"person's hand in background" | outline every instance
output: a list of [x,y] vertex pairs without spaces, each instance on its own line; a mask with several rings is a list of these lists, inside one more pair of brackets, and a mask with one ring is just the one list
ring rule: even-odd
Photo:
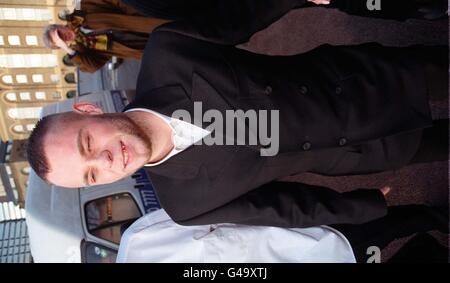
[[387,186],[385,186],[380,189],[380,190],[384,196],[385,198],[387,195],[391,191],[391,187]]
[[330,4],[330,1],[332,0],[307,0],[308,2],[312,2],[317,5],[326,5]]

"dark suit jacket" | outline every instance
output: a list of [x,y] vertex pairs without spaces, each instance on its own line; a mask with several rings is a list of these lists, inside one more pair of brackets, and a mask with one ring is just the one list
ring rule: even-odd
[[[432,124],[426,97],[426,84],[422,71],[422,64],[417,55],[421,48],[388,48],[373,44],[334,47],[326,45],[305,54],[286,57],[275,57],[254,54],[229,46],[247,40],[253,32],[266,26],[303,1],[273,1],[270,10],[259,6],[260,1],[242,1],[247,11],[254,11],[254,16],[227,18],[227,22],[216,21],[214,26],[195,27],[188,21],[167,24],[153,31],[145,50],[138,79],[136,99],[125,109],[144,107],[169,116],[177,109],[188,110],[193,118],[193,101],[202,101],[203,110],[216,109],[224,113],[228,109],[280,110],[280,153],[273,157],[260,157],[260,146],[193,146],[160,165],[147,169],[162,205],[175,222],[189,225],[224,222],[287,227],[301,227],[340,223],[362,223],[383,216],[386,212],[386,204],[379,190],[360,190],[341,194],[326,188],[296,183],[278,182],[279,178],[299,172],[314,172],[329,175],[357,174],[375,172],[396,168],[408,162],[417,149],[422,129]],[[232,26],[249,28],[233,30]]]
[[[254,5],[248,6],[246,1],[236,0],[192,0],[188,1],[182,0],[120,0],[124,3],[136,9],[141,13],[148,16],[163,19],[177,20],[198,18],[199,21],[208,22],[216,20],[224,15],[233,17],[237,15],[239,16],[247,13],[246,7],[254,8]],[[369,10],[367,7],[367,0],[332,0],[330,4],[326,5],[317,5],[311,2],[302,1],[297,1],[299,7],[306,8],[311,7],[336,8],[348,14],[360,16],[402,20],[418,17],[421,13],[417,13],[421,5],[425,5],[427,1],[415,0],[406,0],[382,1],[382,10]],[[273,0],[260,0],[261,7],[272,8]],[[434,1],[435,3],[440,2],[444,3],[444,0]],[[222,19],[228,19],[231,17],[222,17]]]

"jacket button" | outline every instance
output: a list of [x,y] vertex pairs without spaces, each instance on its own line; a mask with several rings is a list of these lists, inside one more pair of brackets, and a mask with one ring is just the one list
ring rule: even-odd
[[337,94],[341,94],[343,90],[342,89],[342,88],[338,86],[337,88],[336,86],[335,93]]
[[342,146],[346,145],[347,143],[347,139],[345,138],[340,138],[339,141],[339,145]]
[[268,95],[272,93],[272,87],[271,86],[267,86],[264,91],[264,93]]
[[302,148],[305,152],[306,151],[310,150],[311,146],[311,143],[309,142],[305,142],[304,144],[303,142]]
[[308,88],[305,86],[301,86],[299,90],[302,95],[304,95],[308,93]]

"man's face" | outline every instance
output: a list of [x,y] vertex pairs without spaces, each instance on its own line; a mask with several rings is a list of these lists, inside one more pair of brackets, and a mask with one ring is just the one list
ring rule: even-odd
[[49,162],[50,171],[47,177],[48,181],[56,185],[72,188],[112,183],[132,174],[149,161],[151,150],[151,144],[147,137],[138,126],[123,113],[119,113],[95,115],[85,115],[72,113],[73,117],[63,122],[57,120],[49,132],[44,138],[44,152]]
[[63,42],[67,45],[68,45],[75,40],[75,33],[69,28],[65,26],[59,26],[54,30],[50,32],[50,38],[53,48],[60,47],[61,43],[59,42]]

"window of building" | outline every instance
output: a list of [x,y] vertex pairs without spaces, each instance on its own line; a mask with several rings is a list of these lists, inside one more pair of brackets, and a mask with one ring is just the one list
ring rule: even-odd
[[64,64],[64,65],[69,66],[74,66],[74,64],[71,60],[68,54],[67,54],[63,56],[62,60]]
[[26,44],[32,46],[37,46],[38,44],[38,40],[37,36],[33,35],[27,35],[25,38]]
[[12,175],[12,171],[10,166],[6,164],[5,163],[5,168],[8,175]]
[[6,154],[5,156],[5,160],[6,162],[10,161],[10,157],[11,155],[10,154]]
[[49,67],[53,67],[57,66],[57,56],[53,54],[0,54],[0,67],[9,68],[24,68]]
[[73,73],[70,73],[66,74],[64,78],[67,83],[76,83],[75,78],[75,74]]
[[42,74],[33,74],[32,77],[32,81],[35,83],[42,83],[44,82],[44,78]]
[[61,97],[61,93],[58,91],[54,91],[56,92],[52,92],[52,98],[55,99],[60,99]]
[[53,83],[55,83],[59,82],[60,78],[60,75],[58,74],[51,74],[50,79]]
[[21,75],[16,75],[16,79],[17,83],[27,83],[28,81],[27,76],[23,74],[19,74]]
[[76,96],[76,92],[75,90],[71,90],[67,92],[66,95],[67,98],[72,98]]
[[13,77],[10,75],[3,75],[2,77],[2,81],[7,84],[12,84],[13,82]]
[[0,45],[4,45],[4,39],[2,35],[0,35]]
[[29,66],[36,67],[54,67],[58,65],[57,60],[57,56],[53,54],[26,54],[25,56],[25,60],[26,60]]
[[14,131],[18,133],[22,133],[24,132],[24,128],[23,125],[15,125],[13,128]]
[[20,92],[19,95],[21,100],[27,101],[31,100],[31,97],[30,92]]
[[20,37],[17,35],[9,35],[8,37],[8,41],[9,45],[16,46],[20,45],[21,44],[20,41]]
[[27,124],[26,128],[28,129],[26,130],[31,132],[35,127],[35,124]]
[[8,92],[7,94],[6,92],[6,99],[10,101],[17,101],[17,97],[16,93],[12,92]]
[[9,179],[11,187],[14,188],[16,188],[16,185],[14,180],[11,176]]
[[25,107],[21,108],[12,108],[7,111],[8,114],[10,118],[17,119],[38,119],[40,114],[41,108],[43,107]]
[[45,92],[40,91],[36,91],[38,92],[35,92],[35,98],[39,100],[45,100],[46,98],[46,96]]
[[119,244],[122,233],[131,223],[141,216],[140,211],[135,201],[131,195],[127,193],[122,193],[101,198],[90,202],[86,204],[85,209],[86,220],[89,233],[95,236],[113,243]]
[[47,9],[22,8],[0,8],[0,20],[18,20],[41,21],[49,21],[53,20],[53,17],[51,11]]

